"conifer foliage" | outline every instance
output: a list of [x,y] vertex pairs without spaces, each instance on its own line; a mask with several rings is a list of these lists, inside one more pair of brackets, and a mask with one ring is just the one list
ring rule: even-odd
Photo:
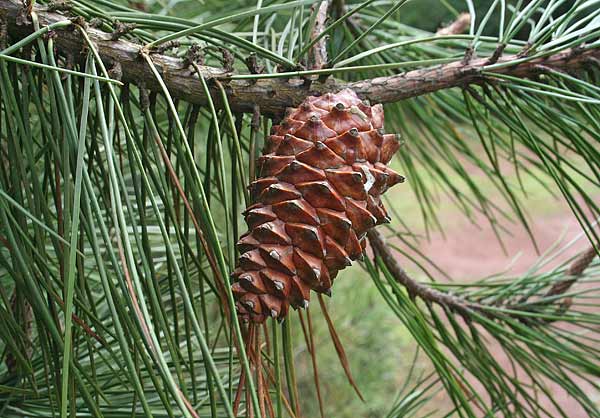
[[[0,418],[112,417],[345,418],[357,416],[416,417],[600,417],[600,285],[600,203],[600,0],[201,0],[0,0]],[[453,233],[439,206],[448,205],[458,218],[493,232],[501,245],[508,232],[521,228],[530,238],[522,247],[536,247],[536,211],[529,206],[532,197],[550,207],[560,198],[578,221],[578,237],[547,249],[536,263],[517,273],[489,271],[485,257],[479,261],[485,277],[448,277],[422,245],[434,231]],[[352,274],[346,290],[326,299],[342,269]],[[387,336],[398,333],[406,345],[397,348]],[[402,152],[396,132],[407,140]],[[484,250],[503,252],[493,242]],[[439,12],[448,20],[431,23]]]

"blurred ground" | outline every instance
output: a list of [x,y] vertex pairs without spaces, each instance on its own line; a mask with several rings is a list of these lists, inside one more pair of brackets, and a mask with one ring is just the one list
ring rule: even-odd
[[[421,246],[421,250],[435,258],[436,264],[456,280],[465,281],[479,279],[491,273],[507,270],[514,274],[524,273],[539,257],[526,231],[520,226],[509,227],[511,235],[503,236],[505,254],[491,228],[485,227],[486,221],[482,216],[478,218],[481,228],[475,226],[463,217],[458,216],[453,219],[446,218],[448,227],[445,231],[445,237],[440,233],[434,233],[429,242],[424,242]],[[561,238],[565,244],[581,234],[581,227],[567,205],[562,202],[548,199],[550,208],[532,218],[531,227],[541,254],[552,247]],[[563,254],[552,266],[577,254],[586,247],[586,241],[583,237]]]

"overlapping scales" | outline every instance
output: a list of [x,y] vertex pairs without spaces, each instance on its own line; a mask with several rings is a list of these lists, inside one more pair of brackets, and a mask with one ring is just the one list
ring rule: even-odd
[[338,93],[308,98],[297,108],[289,108],[282,122],[272,128],[272,135],[267,139],[263,155],[258,159],[259,178],[249,186],[253,203],[244,213],[249,231],[240,238],[237,249],[241,252],[232,287],[239,315],[244,319],[260,323],[268,317],[285,318],[290,308],[308,307],[311,291],[329,294],[334,279],[339,271],[361,256],[366,246],[366,231],[375,226],[390,221],[380,197],[390,187],[405,180],[386,165],[400,146],[396,135],[383,133],[384,114],[381,104],[372,106],[358,98],[353,91],[347,89]]

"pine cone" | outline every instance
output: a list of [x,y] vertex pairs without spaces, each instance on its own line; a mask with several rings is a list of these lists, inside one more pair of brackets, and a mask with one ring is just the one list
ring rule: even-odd
[[253,204],[244,212],[249,231],[240,238],[237,245],[241,254],[232,287],[238,312],[243,320],[261,323],[268,317],[285,318],[291,304],[292,308],[307,307],[310,299],[310,290],[330,295],[333,280],[339,271],[361,256],[366,246],[366,231],[390,220],[380,199],[381,193],[405,179],[386,166],[399,147],[396,135],[383,133],[384,112],[380,104],[372,106],[360,100],[353,91],[347,89],[335,94],[329,94],[319,97],[309,97],[297,108],[289,108],[281,124],[273,126],[272,135],[267,139],[263,155],[258,159],[259,178],[250,185]]

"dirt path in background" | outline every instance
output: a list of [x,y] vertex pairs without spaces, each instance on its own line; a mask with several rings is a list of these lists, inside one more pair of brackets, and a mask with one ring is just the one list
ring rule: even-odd
[[[510,229],[512,236],[503,236],[503,241],[508,254],[504,254],[492,229],[486,226],[486,220],[482,217],[480,221],[481,228],[472,225],[463,216],[451,222],[446,221],[445,239],[441,233],[434,233],[430,242],[424,242],[421,246],[422,251],[429,256],[446,272],[457,281],[476,280],[490,274],[503,271],[510,266],[510,273],[518,274],[524,272],[536,262],[539,257],[526,231],[518,225],[513,225]],[[561,211],[536,218],[531,225],[539,249],[542,254],[555,244],[564,233],[563,245],[567,243],[579,235],[582,231],[580,225],[567,207]],[[588,246],[587,239],[583,237],[567,251],[558,261],[563,261],[579,253]]]

